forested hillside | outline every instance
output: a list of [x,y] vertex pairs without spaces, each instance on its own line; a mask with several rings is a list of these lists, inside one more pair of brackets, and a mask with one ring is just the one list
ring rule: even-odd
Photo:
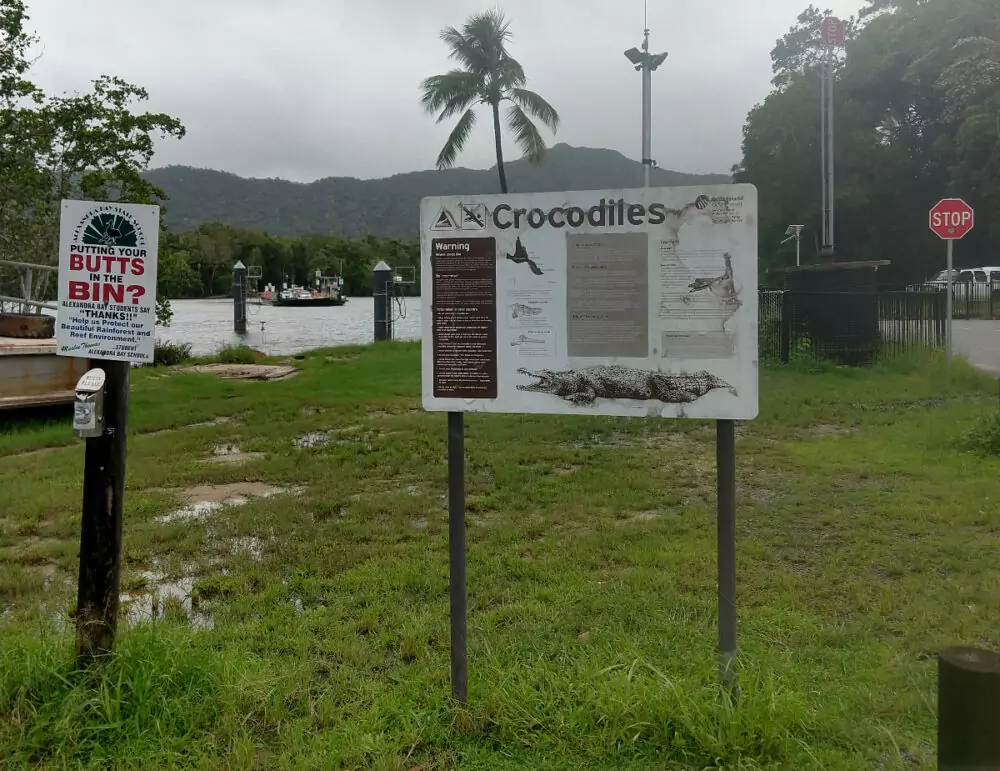
[[[217,222],[283,236],[322,234],[361,237],[369,234],[410,239],[418,235],[418,200],[427,195],[494,193],[498,191],[496,170],[457,169],[444,171],[421,171],[368,180],[344,177],[327,178],[306,184],[277,179],[248,179],[220,171],[174,166],[147,171],[146,178],[170,195],[166,208],[165,221],[170,228],[189,230],[204,222]],[[520,160],[505,164],[511,192],[637,187],[642,185],[642,165],[613,150],[570,147],[560,143],[550,149],[539,166]],[[692,175],[655,168],[652,183],[658,185],[718,184],[731,181],[729,174]]]
[[[851,21],[847,43],[837,60],[836,105],[836,247],[839,260],[890,259],[893,265],[883,274],[894,284],[920,280],[945,267],[945,245],[928,230],[928,209],[942,197],[963,197],[977,209],[976,229],[955,247],[957,266],[996,264],[1000,257],[1000,97],[1000,11],[996,0],[868,0],[859,18]],[[751,112],[744,130],[744,159],[736,179],[757,184],[761,208],[760,237],[762,267],[795,264],[795,245],[778,246],[789,223],[804,223],[803,256],[815,262],[821,217],[819,93],[821,49],[816,44],[823,12],[811,6],[773,50],[774,91]]]

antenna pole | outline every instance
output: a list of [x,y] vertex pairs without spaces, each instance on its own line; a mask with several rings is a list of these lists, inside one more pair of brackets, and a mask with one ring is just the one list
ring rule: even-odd
[[649,187],[652,163],[651,158],[651,71],[649,53],[649,28],[644,29],[642,76],[642,155],[644,170],[644,187]]

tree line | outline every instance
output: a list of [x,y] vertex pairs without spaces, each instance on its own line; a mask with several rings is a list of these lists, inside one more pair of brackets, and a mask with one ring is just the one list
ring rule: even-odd
[[256,282],[259,290],[269,283],[279,288],[283,282],[309,285],[318,269],[323,275],[344,277],[344,294],[358,296],[372,294],[372,268],[382,259],[405,280],[417,282],[403,286],[405,293],[419,293],[419,241],[371,236],[354,239],[337,236],[313,235],[298,237],[278,237],[259,231],[232,227],[222,223],[204,223],[190,231],[164,231],[161,236],[157,281],[159,294],[169,298],[193,298],[229,295],[232,285],[232,268],[237,261],[260,270],[261,278]]
[[[1000,23],[995,0],[864,0],[864,8],[847,23],[848,38],[835,63],[836,196],[838,260],[890,259],[893,264],[882,275],[897,283],[921,280],[943,267],[945,249],[927,227],[927,211],[940,197],[963,196],[978,210],[977,227],[955,250],[958,267],[1000,262],[1000,134]],[[97,78],[88,94],[48,96],[29,79],[35,38],[26,30],[27,15],[24,0],[0,0],[0,259],[53,263],[57,252],[60,201],[66,197],[170,205],[164,193],[144,175],[153,157],[155,137],[182,139],[186,130],[175,117],[135,110],[148,97],[144,89],[113,77]],[[794,264],[795,244],[780,245],[788,224],[803,224],[803,259],[818,260],[820,220],[820,71],[824,50],[819,41],[819,25],[828,12],[810,5],[772,49],[773,91],[749,112],[743,131],[742,162],[733,168],[734,181],[754,183],[759,188],[761,267],[764,280],[773,280],[771,269]],[[278,236],[215,222],[178,232],[162,230],[159,290],[164,297],[201,297],[228,294],[234,262],[261,267],[262,283],[307,282],[316,270],[344,276],[346,293],[360,295],[371,292],[371,269],[379,259],[415,275],[419,260],[417,242],[373,234],[355,239],[332,235]],[[547,147],[532,118],[556,131],[559,113],[539,95],[526,89],[525,71],[507,50],[511,26],[500,11],[472,14],[461,28],[447,27],[440,36],[457,68],[422,81],[419,103],[439,120],[458,119],[436,162],[439,169],[452,167],[477,121],[476,106],[488,113],[496,144],[500,187],[506,186],[500,115],[527,160],[540,161]],[[0,294],[19,294],[19,275],[0,266]],[[52,281],[35,294],[52,297]]]
[[[847,21],[848,40],[836,60],[835,111],[836,244],[838,260],[890,259],[893,263],[881,272],[886,281],[899,285],[924,279],[945,266],[945,246],[928,228],[928,209],[942,197],[963,197],[977,209],[977,223],[972,233],[956,245],[956,266],[992,265],[1000,261],[1000,103],[1000,20],[996,0],[868,0],[858,16]],[[744,130],[742,163],[734,170],[736,181],[753,182],[759,189],[761,269],[795,265],[795,243],[779,246],[788,224],[804,224],[803,256],[811,262],[818,259],[821,216],[819,95],[821,61],[825,51],[818,42],[820,21],[829,13],[811,5],[772,50],[774,91],[750,112]]]

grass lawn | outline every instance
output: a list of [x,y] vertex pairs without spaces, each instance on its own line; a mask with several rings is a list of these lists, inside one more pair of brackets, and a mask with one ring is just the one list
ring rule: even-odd
[[[298,361],[299,376],[279,382],[224,381],[210,375],[146,369],[133,372],[122,584],[133,620],[152,615],[157,621],[125,624],[114,659],[98,672],[76,672],[72,644],[83,453],[65,418],[8,424],[0,442],[0,760],[2,768],[334,768],[415,769],[934,768],[936,651],[953,644],[1000,646],[1000,462],[959,450],[954,440],[996,408],[996,384],[959,362],[950,377],[937,357],[904,359],[865,370],[764,368],[760,419],[738,425],[738,596],[741,698],[734,707],[716,685],[714,427],[709,422],[469,415],[466,419],[470,688],[467,708],[451,704],[449,682],[446,417],[420,411],[418,343],[315,351]],[[226,487],[245,502],[206,513],[188,508],[212,484]]]

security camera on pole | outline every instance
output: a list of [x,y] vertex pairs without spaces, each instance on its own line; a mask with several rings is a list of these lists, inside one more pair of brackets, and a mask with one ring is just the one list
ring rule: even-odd
[[650,181],[651,168],[655,163],[651,158],[651,74],[667,59],[668,53],[649,54],[649,28],[644,31],[644,38],[641,51],[634,47],[625,51],[625,55],[635,66],[635,70],[642,72],[642,161],[644,168],[644,187],[649,187]]
[[846,32],[844,23],[836,17],[826,17],[821,24],[820,31],[821,42],[826,46],[826,55],[821,71],[821,177],[823,210],[822,229],[822,248],[826,254],[833,255],[835,247],[834,222],[834,105],[833,97],[835,64],[834,48],[844,43]]
[[792,224],[794,225],[789,225],[785,232],[786,237],[780,244],[785,244],[795,238],[796,243],[796,266],[800,266],[800,249],[801,233],[805,226],[798,224]]

